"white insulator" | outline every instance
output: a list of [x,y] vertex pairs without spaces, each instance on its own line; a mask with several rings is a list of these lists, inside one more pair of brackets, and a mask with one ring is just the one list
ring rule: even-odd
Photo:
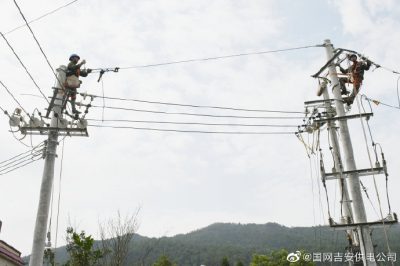
[[39,119],[35,117],[31,117],[29,121],[29,126],[32,127],[40,127],[41,121],[40,119],[39,121]]
[[68,124],[68,121],[64,118],[59,118],[58,121],[58,127],[61,128],[67,128]]
[[21,117],[17,115],[14,114],[10,117],[9,121],[9,125],[12,127],[17,127],[19,126],[21,121]]
[[86,119],[79,119],[79,121],[77,123],[77,127],[81,129],[87,128],[88,123]]

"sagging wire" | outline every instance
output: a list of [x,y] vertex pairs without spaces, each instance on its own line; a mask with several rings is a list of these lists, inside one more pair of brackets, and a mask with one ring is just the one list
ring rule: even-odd
[[165,121],[143,120],[139,120],[119,119],[87,119],[87,121],[102,122],[116,122],[137,123],[162,124],[184,125],[191,125],[212,126],[223,126],[244,127],[278,127],[285,128],[297,128],[300,126],[296,125],[292,125],[272,124],[254,124],[232,123],[214,123],[192,122],[170,121]]
[[103,98],[112,100],[127,101],[142,103],[155,104],[161,105],[176,106],[182,107],[201,108],[215,109],[224,110],[236,111],[253,112],[277,113],[285,113],[300,114],[304,114],[305,112],[296,111],[278,110],[255,109],[242,108],[234,107],[212,106],[208,105],[186,104],[170,102],[156,101],[140,99],[130,98],[114,97],[106,96],[92,95],[87,94],[87,96],[91,96],[95,98]]
[[13,99],[21,109],[22,110],[23,110],[26,115],[30,118],[31,118],[31,117],[27,111],[23,108],[21,104],[16,98],[6,85],[0,80],[0,83],[2,86]]
[[[29,21],[28,24],[32,24],[34,22],[38,21],[43,18],[56,12],[78,1],[79,0],[74,0],[70,2],[69,2],[66,4],[48,12],[36,18]],[[22,24],[22,25],[16,27],[10,30],[3,34],[5,35],[9,34],[17,30],[26,26],[26,24]]]
[[319,45],[312,45],[296,47],[281,49],[263,51],[253,52],[235,54],[219,56],[210,57],[206,58],[202,58],[190,59],[174,61],[159,63],[150,64],[144,65],[138,65],[123,67],[118,68],[122,70],[125,69],[134,69],[145,68],[161,66],[171,65],[185,63],[195,62],[206,61],[224,59],[238,57],[254,55],[258,55],[271,53],[275,53],[289,51],[304,49],[310,48],[323,47],[324,47],[323,43],[322,45],[318,44]]
[[[366,120],[366,122],[371,141],[376,159],[376,164],[380,164],[379,163],[377,148],[378,147],[380,148],[382,161],[382,165],[384,169],[386,184],[386,194],[388,203],[389,213],[392,213],[391,208],[389,195],[388,188],[388,176],[386,162],[383,151],[382,146],[378,143],[377,143],[373,140],[372,133],[368,120]],[[360,103],[363,110],[365,113],[365,109],[362,101],[363,97],[367,102],[368,103],[370,108],[370,112],[373,113],[373,110],[370,102],[366,96],[365,95],[361,95],[361,99]]]
[[45,149],[44,144],[44,142],[43,142],[32,149],[20,154],[2,162],[1,162],[0,171],[0,175],[4,175],[11,172],[21,168],[25,166],[43,158],[43,153]]
[[61,161],[60,165],[59,182],[58,196],[57,211],[56,226],[56,230],[55,243],[54,250],[56,253],[58,236],[59,222],[59,217],[61,201],[62,181],[63,166],[64,154],[65,140],[65,136],[63,140],[62,139],[63,146],[62,144]]
[[25,65],[14,49],[11,45],[8,40],[4,35],[4,34],[0,32],[0,34],[5,41],[9,48],[10,48],[14,55],[17,59],[21,65],[36,87],[39,91],[42,96],[47,102],[48,104],[50,103],[48,99],[46,97],[42,90],[37,83]]
[[[51,71],[60,84],[63,84],[59,79],[57,75],[54,71],[54,69],[51,64],[41,45],[38,40],[35,34],[29,24],[29,23],[25,17],[25,16],[21,9],[16,0],[13,0],[13,1],[21,16],[25,22],[25,24],[29,30],[38,47],[46,61],[48,66],[50,67]],[[46,99],[47,101],[47,98]]]
[[[376,163],[376,165],[379,161],[377,152],[376,147],[376,143],[373,138],[372,133],[369,122],[369,119],[366,119],[366,122],[370,138],[371,142],[371,143],[373,147]],[[365,96],[366,95],[362,94],[359,96],[361,97],[361,101],[360,102],[363,110],[365,114],[366,110],[365,108],[362,100]],[[368,100],[366,100],[369,105],[370,109],[370,113],[373,113],[373,110],[371,104]]]
[[[322,181],[325,192],[326,199],[327,203],[327,208],[329,219],[330,222],[332,219],[330,208],[329,198],[326,183],[326,179],[323,175],[322,177]],[[321,173],[325,173],[325,169],[323,161],[323,157],[322,150],[321,148],[319,151],[320,157],[319,155],[320,163],[319,161],[320,171]]]
[[[197,116],[207,117],[222,118],[230,118],[251,119],[300,119],[304,117],[296,116],[247,116],[229,115],[225,115],[203,114],[196,113],[180,112],[175,112],[159,111],[143,109],[134,108],[130,108],[114,106],[104,106],[104,108],[117,110],[130,111],[138,112],[153,113],[159,114],[176,115]],[[91,105],[91,107],[99,108],[103,108],[103,106],[95,105]]]
[[10,158],[1,162],[0,161],[0,166],[1,168],[3,164],[11,161],[18,158],[19,157],[26,154],[31,153],[32,153],[32,151],[38,148],[42,148],[40,147],[44,146],[44,142],[42,142],[40,143],[34,147],[34,148],[24,152]]
[[261,130],[260,132],[256,131],[252,132],[253,131],[211,131],[195,130],[191,130],[169,129],[154,128],[142,127],[130,127],[126,126],[110,125],[104,125],[93,124],[87,126],[89,127],[104,128],[123,129],[140,130],[151,131],[168,132],[191,133],[217,134],[240,135],[293,135],[297,133],[297,132],[285,131],[267,132],[269,131],[262,132]]
[[380,144],[378,143],[375,145],[379,146],[381,153],[382,161],[382,165],[384,169],[386,184],[386,193],[388,205],[389,212],[391,215],[392,211],[390,201],[389,195],[388,182],[388,177],[389,175],[387,169],[387,165],[386,160],[384,155],[383,150]]
[[378,218],[380,217],[380,216],[375,207],[375,206],[372,201],[371,198],[370,198],[366,187],[360,179],[360,184],[363,191],[369,201],[371,206],[372,206],[373,209]]
[[[379,206],[380,213],[382,221],[385,238],[387,247],[389,253],[391,253],[391,249],[390,247],[388,235],[386,226],[385,225],[384,217],[383,215],[382,206],[378,189],[376,181],[375,174],[373,174],[373,181],[376,194]],[[360,115],[360,121],[363,131],[364,138],[368,156],[370,164],[371,170],[373,170],[373,165],[368,145],[368,143],[363,120],[361,116],[360,97],[356,97],[357,104]]]
[[378,106],[379,105],[384,105],[384,106],[400,110],[400,107],[399,107],[389,104],[383,102],[378,100],[372,99],[368,97],[364,94],[363,95],[363,96],[367,101],[372,102],[376,105]]

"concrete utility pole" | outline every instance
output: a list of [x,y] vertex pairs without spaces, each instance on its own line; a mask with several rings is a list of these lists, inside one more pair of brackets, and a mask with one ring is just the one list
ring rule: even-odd
[[[364,205],[362,197],[358,172],[352,172],[346,179],[346,184],[349,190],[349,194],[351,202],[354,223],[367,223],[367,219]],[[338,121],[339,126],[340,138],[344,155],[346,171],[355,171],[356,167],[352,145],[347,122],[346,118]],[[371,261],[366,259],[367,254],[374,254],[374,250],[370,233],[369,225],[357,225],[358,238],[361,252],[363,255],[363,261],[364,265],[373,266],[377,265],[375,261]],[[337,115],[339,117],[345,117],[345,112],[339,82],[335,66],[332,63],[329,67],[329,76],[332,84],[334,99],[337,99],[335,103]],[[326,49],[327,59],[330,60],[334,55],[334,50],[330,40],[325,40],[324,44]]]
[[[341,173],[345,170],[342,162],[340,148],[337,133],[337,127],[334,121],[331,120],[327,122],[327,126],[328,134],[330,134],[331,138],[333,152],[333,156],[335,168],[336,173]],[[345,181],[345,178],[343,174],[341,174],[338,180],[340,189],[341,196],[341,206],[343,206],[343,211],[342,222],[346,224],[349,220],[352,221],[353,213],[350,204],[349,195],[347,185]],[[325,82],[325,88],[321,91],[323,91],[322,95],[325,101],[324,105],[328,114],[333,108],[330,99],[327,85]],[[347,234],[351,236],[352,240],[358,245],[358,240],[356,236],[352,232],[351,230],[347,230]]]
[[57,84],[55,88],[57,91],[56,97],[54,101],[53,114],[50,125],[53,130],[50,130],[48,134],[47,149],[46,149],[44,169],[42,179],[39,202],[36,221],[34,232],[32,251],[29,264],[31,266],[43,266],[43,259],[49,214],[50,205],[54,175],[54,170],[57,146],[58,144],[58,130],[54,130],[54,128],[58,128],[59,120],[62,116],[62,101],[64,93],[63,86],[59,81],[66,79],[61,76],[66,74],[60,69],[57,69]]

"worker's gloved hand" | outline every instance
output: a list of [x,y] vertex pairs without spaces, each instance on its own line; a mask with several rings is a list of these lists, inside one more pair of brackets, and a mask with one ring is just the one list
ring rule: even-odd
[[86,60],[84,58],[81,62],[81,64],[86,64]]
[[88,72],[86,73],[91,73],[92,71],[93,70],[88,68],[86,71]]

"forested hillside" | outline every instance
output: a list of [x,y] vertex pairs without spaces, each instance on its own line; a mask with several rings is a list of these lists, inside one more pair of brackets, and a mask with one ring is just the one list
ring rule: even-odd
[[[267,254],[274,250],[285,249],[291,252],[298,250],[305,250],[309,252],[343,252],[347,243],[343,231],[334,231],[327,227],[286,227],[275,223],[259,224],[238,224],[216,223],[202,229],[185,234],[177,235],[173,237],[151,238],[135,235],[131,243],[131,247],[126,265],[152,265],[160,256],[165,255],[178,265],[193,266],[205,265],[209,266],[220,265],[223,258],[227,257],[232,266],[240,261],[245,265],[249,265],[253,254]],[[389,231],[390,243],[392,251],[400,251],[400,226],[394,226]],[[379,229],[374,229],[373,236],[378,251],[385,251],[386,249],[383,232]],[[59,249],[57,253],[58,261],[67,259],[65,249]]]

